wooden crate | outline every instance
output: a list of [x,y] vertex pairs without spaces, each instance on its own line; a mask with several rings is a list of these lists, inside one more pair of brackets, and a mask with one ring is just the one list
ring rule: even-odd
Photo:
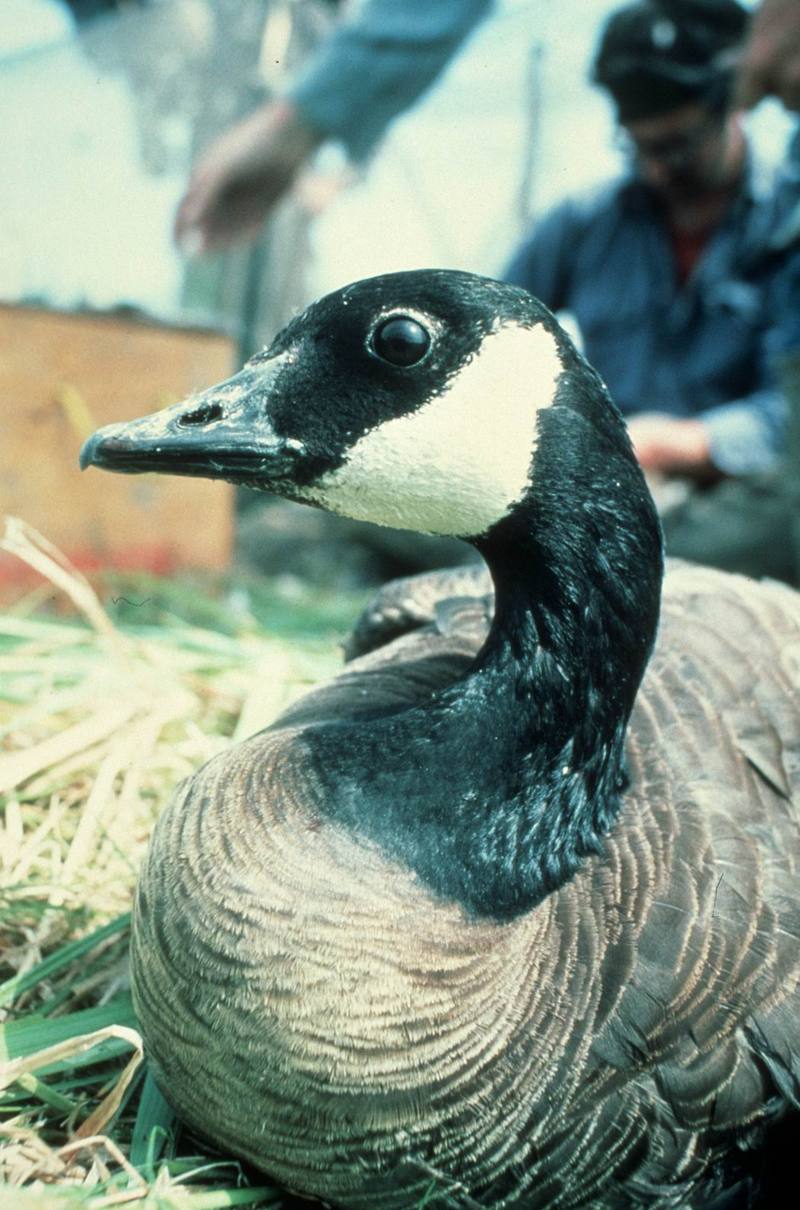
[[[37,529],[85,571],[107,566],[167,573],[180,568],[223,569],[229,561],[233,535],[233,489],[225,484],[151,474],[136,476],[115,475],[92,468],[82,474],[77,464],[81,443],[96,427],[156,410],[228,376],[234,370],[234,344],[227,336],[206,330],[169,327],[114,314],[69,313],[0,304],[0,514],[16,515]],[[0,555],[0,583],[20,579],[22,569],[17,561]]]

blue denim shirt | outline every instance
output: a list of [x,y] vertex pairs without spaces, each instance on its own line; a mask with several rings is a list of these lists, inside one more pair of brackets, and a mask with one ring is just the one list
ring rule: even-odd
[[701,416],[708,431],[713,462],[724,472],[735,475],[772,468],[782,451],[787,409],[775,381],[776,358],[786,350],[784,274],[793,271],[797,277],[798,253],[776,250],[775,236],[797,196],[778,166],[762,163],[752,154],[741,190],[683,287],[679,285],[670,238],[654,195],[644,184],[631,175],[607,184],[589,194],[562,202],[541,219],[511,261],[504,277],[536,294],[550,309],[570,311],[578,323],[586,356],[602,376],[623,413],[654,411],[682,417]]
[[314,128],[344,144],[352,160],[362,159],[369,154],[393,118],[411,105],[434,81],[475,25],[487,14],[494,0],[366,0],[351,16],[335,28],[286,93],[297,104]]

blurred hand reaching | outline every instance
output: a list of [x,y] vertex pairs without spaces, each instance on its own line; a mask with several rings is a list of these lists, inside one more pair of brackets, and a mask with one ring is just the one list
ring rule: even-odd
[[236,243],[254,239],[271,209],[291,186],[301,167],[325,136],[310,127],[295,105],[285,99],[269,102],[226,131],[211,144],[199,159],[178,209],[175,222],[175,238],[183,250],[192,254],[218,250]]
[[628,429],[638,461],[645,471],[668,475],[682,475],[697,479],[706,480],[716,474],[711,460],[709,441],[706,428],[702,421],[692,418],[679,418],[655,412],[636,415],[628,421]]
[[800,3],[796,0],[763,0],[755,13],[739,67],[738,103],[746,107],[752,106],[764,97],[775,94],[789,110],[800,111]]

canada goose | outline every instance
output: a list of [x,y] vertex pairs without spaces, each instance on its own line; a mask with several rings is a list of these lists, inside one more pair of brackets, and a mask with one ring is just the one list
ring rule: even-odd
[[183,784],[157,825],[138,889],[132,952],[135,1002],[148,1050],[168,1096],[183,1119],[292,1188],[343,1208],[414,1208],[435,1179],[443,1205],[498,1207],[706,1207],[755,1188],[747,1174],[751,1151],[800,1108],[800,895],[798,857],[800,599],[788,589],[685,566],[667,575],[655,652],[662,574],[660,528],[621,419],[601,383],[542,305],[520,290],[457,271],[414,271],[359,282],[314,303],[233,378],[182,405],[95,433],[82,452],[84,466],[223,477],[356,517],[470,539],[490,566],[497,600],[487,638],[485,601],[465,598],[441,609],[438,622],[381,647],[295,706],[275,725],[216,758]]

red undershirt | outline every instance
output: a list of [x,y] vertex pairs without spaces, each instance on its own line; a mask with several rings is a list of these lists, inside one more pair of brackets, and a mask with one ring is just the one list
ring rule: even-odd
[[683,286],[691,275],[693,269],[711,238],[716,228],[712,228],[688,232],[672,227],[670,234],[679,285]]

